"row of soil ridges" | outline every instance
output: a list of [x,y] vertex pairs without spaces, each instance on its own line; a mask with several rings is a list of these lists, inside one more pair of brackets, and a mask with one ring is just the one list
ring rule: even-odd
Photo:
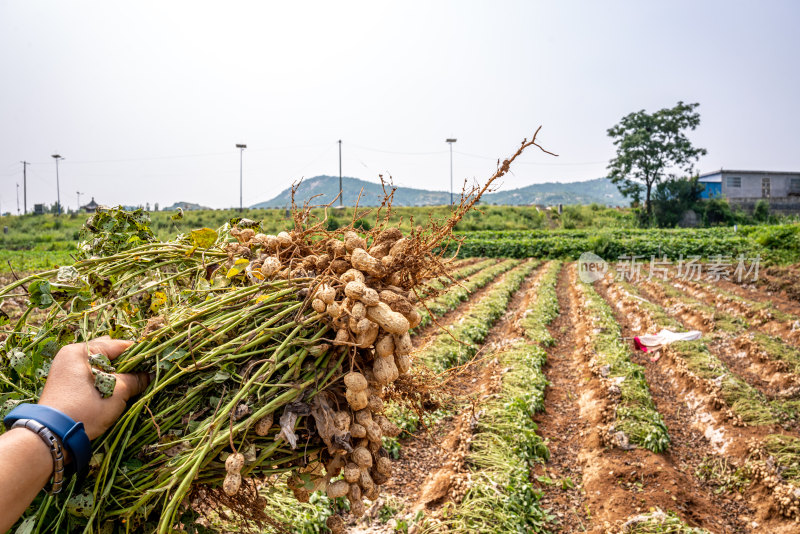
[[790,467],[800,459],[796,432],[792,429],[796,415],[792,400],[769,398],[745,376],[738,373],[731,367],[734,345],[730,340],[746,331],[748,324],[720,309],[703,309],[704,304],[653,279],[639,280],[635,285],[606,279],[597,284],[599,290],[614,307],[623,324],[623,335],[630,337],[666,328],[675,331],[697,328],[704,334],[698,341],[675,343],[661,350],[658,361],[651,361],[643,352],[636,355],[644,364],[647,379],[654,389],[654,399],[673,437],[673,445],[669,454],[688,477],[687,483],[699,482],[698,491],[712,487],[714,492],[706,493],[709,514],[698,515],[697,495],[681,494],[694,506],[676,504],[675,510],[689,521],[715,531],[719,529],[740,532],[797,532],[800,490],[796,486],[796,475]]
[[[505,312],[521,301],[531,283],[542,271],[539,261],[530,260],[517,264],[481,290],[479,296],[473,295],[459,310],[458,315],[450,315],[440,324],[450,332],[439,331],[428,335],[429,340],[413,356],[444,378],[437,395],[440,405],[434,412],[420,416],[405,409],[395,409],[390,418],[406,431],[398,445],[399,476],[387,486],[388,498],[404,522],[413,522],[418,532],[460,532],[481,531],[464,529],[465,520],[458,511],[466,494],[476,487],[470,456],[480,421],[486,412],[484,406],[486,399],[500,395],[505,372],[497,357],[488,358],[496,344],[505,338],[512,315]],[[464,361],[443,357],[442,347],[454,343],[450,334],[462,341],[456,347]],[[393,532],[392,522],[382,527],[373,520],[372,525],[356,532]],[[457,368],[449,369],[456,361],[462,361]]]
[[[710,523],[687,516],[686,509],[710,518],[722,511],[709,505],[692,486],[690,477],[671,461],[672,443],[668,436],[665,418],[654,396],[644,366],[632,360],[635,356],[622,334],[621,321],[607,301],[591,286],[580,281],[573,264],[561,276],[558,286],[559,303],[563,312],[552,328],[557,343],[545,374],[551,383],[545,403],[546,411],[538,420],[551,451],[551,458],[541,475],[547,481],[563,481],[552,485],[544,500],[558,518],[560,532],[706,532],[695,528]],[[684,492],[699,500],[691,507],[683,503]]]
[[692,283],[681,281],[668,281],[654,278],[640,280],[637,285],[660,303],[684,323],[710,335],[708,346],[723,362],[763,395],[774,401],[774,416],[790,425],[796,425],[800,411],[797,399],[800,388],[800,349],[786,342],[783,337],[767,333],[762,322],[747,317],[742,313],[731,311],[733,307],[714,301],[715,291],[710,287],[699,289],[690,287]]
[[[490,259],[472,265],[451,274],[454,282],[445,277],[429,285],[430,289],[424,293],[420,312],[422,319],[420,323],[415,329],[414,333],[418,333],[437,319],[446,313],[456,309],[461,303],[466,301],[475,291],[482,288],[505,272],[519,264],[521,260],[505,260],[501,261]],[[425,298],[435,291],[440,293],[436,296],[431,298]]]

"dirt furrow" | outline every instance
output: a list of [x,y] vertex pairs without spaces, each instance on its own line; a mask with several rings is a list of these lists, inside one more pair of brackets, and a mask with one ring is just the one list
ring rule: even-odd
[[779,337],[796,346],[800,346],[800,319],[794,315],[783,313],[772,307],[768,301],[749,301],[726,294],[712,284],[700,283],[692,280],[674,279],[669,281],[672,286],[703,303],[736,317],[745,320],[758,330],[767,334]]
[[[614,417],[614,406],[607,389],[590,369],[592,357],[591,339],[594,334],[591,318],[583,313],[580,287],[574,269],[570,267],[568,276],[562,277],[558,294],[568,294],[570,311],[568,324],[561,322],[555,326],[573,332],[572,336],[561,334],[560,345],[572,346],[572,352],[565,358],[554,357],[549,377],[555,384],[548,400],[556,406],[541,419],[541,431],[551,439],[557,452],[553,462],[564,472],[581,472],[582,500],[582,510],[565,519],[564,531],[572,532],[584,528],[592,532],[614,531],[628,518],[656,507],[675,511],[687,524],[708,528],[714,532],[746,532],[735,514],[721,507],[676,463],[671,453],[656,454],[647,450],[604,446],[603,430]],[[567,493],[560,495],[556,504],[563,507],[576,497]]]
[[549,382],[545,396],[545,411],[533,418],[539,426],[539,433],[546,441],[551,456],[547,463],[533,472],[534,476],[562,482],[543,487],[544,495],[541,502],[543,507],[549,508],[558,519],[560,530],[564,532],[577,532],[585,530],[591,522],[591,514],[585,503],[585,497],[581,490],[583,471],[581,464],[577,461],[581,447],[582,437],[590,432],[590,422],[580,416],[579,393],[591,375],[581,367],[574,353],[578,335],[573,318],[573,296],[569,290],[570,282],[566,264],[559,274],[556,290],[559,306],[559,314],[549,326],[549,330],[557,344],[549,350],[544,372]]
[[[421,351],[441,331],[442,327],[446,327],[452,324],[460,317],[469,311],[482,297],[505,279],[506,275],[515,268],[511,269],[499,274],[490,282],[483,287],[475,291],[469,295],[468,299],[462,302],[454,309],[437,318],[412,336],[412,341],[416,351]],[[538,273],[541,269],[540,265],[536,270]],[[478,272],[471,276],[475,276],[481,274]]]
[[[645,373],[659,411],[665,417],[672,439],[672,446],[667,457],[685,472],[689,493],[701,496],[712,506],[707,512],[719,515],[705,519],[722,526],[722,532],[768,532],[785,533],[798,531],[798,523],[781,515],[777,502],[778,494],[774,494],[772,488],[780,485],[771,480],[766,483],[758,481],[749,486],[743,480],[739,490],[746,490],[741,498],[722,483],[726,469],[731,473],[734,467],[748,467],[753,444],[760,443],[766,435],[782,431],[777,425],[744,426],[724,401],[715,381],[701,378],[692,373],[681,356],[679,346],[667,346],[656,363],[648,360],[644,353],[639,352],[635,358],[645,367]],[[597,287],[613,305],[627,336],[656,331],[656,324],[652,316],[643,308],[643,304],[616,286],[605,281]],[[711,474],[704,480],[697,479],[697,473]],[[731,465],[718,471],[708,466]],[[714,488],[723,490],[718,496]],[[721,530],[707,526],[712,532]]]
[[[691,299],[703,300],[700,297],[712,295],[709,289],[693,294],[686,292],[688,302],[681,302],[682,297],[674,297],[666,295],[661,282],[642,278],[636,285],[646,298],[674,313],[683,324],[702,331],[704,335],[709,336],[707,344],[712,353],[717,357],[734,373],[756,389],[769,399],[784,399],[795,398],[800,392],[800,376],[785,363],[766,353],[754,340],[753,333],[749,331],[746,323],[737,324],[724,317],[720,317],[718,322],[706,312],[692,305]],[[692,287],[686,283],[674,286],[677,288]],[[724,328],[717,327],[722,324]]]

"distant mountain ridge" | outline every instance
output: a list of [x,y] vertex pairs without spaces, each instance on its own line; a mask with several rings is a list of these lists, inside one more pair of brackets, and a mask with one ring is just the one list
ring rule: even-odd
[[[486,204],[507,205],[520,205],[541,204],[545,205],[566,204],[588,204],[595,203],[612,206],[625,206],[629,203],[606,177],[591,180],[570,183],[550,182],[486,194],[482,199]],[[339,177],[321,175],[302,181],[295,194],[295,201],[299,205],[309,200],[313,205],[325,204],[334,200],[339,192]],[[358,201],[360,206],[377,206],[383,198],[383,192],[381,184],[351,177],[342,177],[343,204],[351,206]],[[394,198],[394,206],[413,206],[446,205],[450,203],[450,193],[445,191],[434,191],[404,187],[397,187]],[[283,208],[291,204],[291,188],[287,188],[272,199],[250,206],[257,209],[270,208]],[[360,201],[358,195],[363,190]]]

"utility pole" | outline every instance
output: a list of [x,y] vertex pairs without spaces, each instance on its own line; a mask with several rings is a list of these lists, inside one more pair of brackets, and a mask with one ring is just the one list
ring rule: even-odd
[[27,165],[31,164],[25,161],[22,161],[23,167],[23,175],[24,179],[23,188],[23,206],[24,214],[27,215],[27,182],[26,173]]
[[19,193],[19,185],[20,184],[16,183],[16,193],[17,207],[18,217],[20,214]]
[[77,205],[76,212],[79,212],[80,210],[80,197],[82,193],[79,191],[77,191]]
[[458,140],[455,138],[449,138],[445,140],[450,146],[450,201],[451,207],[453,204],[453,144]]
[[341,138],[338,142],[339,148],[339,187],[340,185],[339,202],[341,208],[343,205],[343,195],[342,172],[342,143]]
[[247,144],[235,144],[236,148],[240,149],[240,206],[239,211],[242,212],[243,210],[243,173],[242,169],[243,159],[243,151],[247,148]]
[[55,159],[56,163],[57,187],[57,213],[60,217],[61,214],[60,191],[59,174],[58,170],[59,164],[59,160],[65,159],[61,155],[57,154],[53,154],[51,157]]

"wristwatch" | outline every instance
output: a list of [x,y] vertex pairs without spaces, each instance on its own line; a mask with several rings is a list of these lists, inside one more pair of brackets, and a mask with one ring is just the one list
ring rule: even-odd
[[[17,406],[8,413],[2,422],[7,429],[23,427],[37,433],[50,448],[54,463],[54,474],[52,484],[47,488],[50,493],[58,493],[67,477],[76,474],[80,477],[86,473],[91,456],[91,443],[84,429],[83,423],[75,421],[65,414],[53,408],[42,405],[25,403]],[[72,461],[69,465],[64,466],[63,455],[64,448],[70,453]]]

